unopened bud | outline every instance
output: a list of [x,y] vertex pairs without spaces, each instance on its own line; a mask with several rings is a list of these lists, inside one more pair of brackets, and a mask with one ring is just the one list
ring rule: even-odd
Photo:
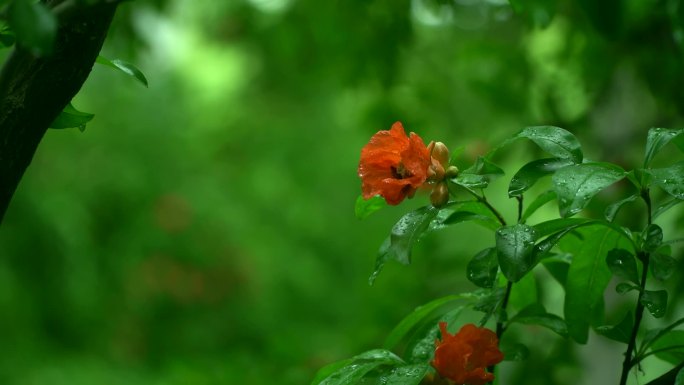
[[441,182],[436,184],[430,195],[430,201],[434,207],[439,208],[443,206],[448,202],[449,198],[449,194],[448,187],[446,182]]
[[452,165],[447,168],[445,174],[447,178],[453,178],[458,176],[459,170],[457,167]]
[[444,166],[448,165],[449,159],[449,151],[447,147],[444,143],[440,142],[435,142],[431,152],[431,157],[438,161],[438,162]]

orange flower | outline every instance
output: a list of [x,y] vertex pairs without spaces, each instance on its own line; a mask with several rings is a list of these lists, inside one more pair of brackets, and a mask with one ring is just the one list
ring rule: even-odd
[[498,339],[495,333],[488,329],[469,324],[464,325],[454,336],[448,332],[446,322],[440,322],[439,325],[442,337],[441,341],[435,340],[436,347],[435,356],[432,365],[442,377],[446,378],[459,385],[483,385],[494,380],[494,374],[485,371],[487,367],[503,361],[503,355],[498,348]]
[[420,137],[413,132],[407,137],[401,122],[395,122],[389,131],[384,129],[372,136],[368,144],[362,149],[358,172],[362,182],[362,193],[365,200],[377,195],[382,195],[389,205],[397,205],[407,197],[412,197],[417,189],[424,184],[428,176],[428,169],[431,164],[430,152]]

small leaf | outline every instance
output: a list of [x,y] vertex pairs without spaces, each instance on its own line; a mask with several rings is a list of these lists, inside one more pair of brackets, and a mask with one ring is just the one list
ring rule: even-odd
[[659,252],[651,253],[650,259],[650,263],[651,262],[649,266],[652,274],[655,278],[661,281],[667,280],[673,273],[677,266],[677,261],[673,258],[667,254]]
[[390,235],[384,242],[379,251],[374,270],[369,279],[369,283],[372,285],[386,262],[392,259],[404,264],[410,264],[410,257],[413,245],[428,228],[431,222],[440,210],[430,205],[415,210],[404,215],[393,227]]
[[[477,301],[473,306],[475,310],[483,312],[485,314],[480,322],[483,325],[487,323],[489,319],[499,307],[504,298],[505,290],[500,287],[496,287],[491,289],[482,291],[483,294],[479,297]],[[501,314],[497,314],[498,319]],[[505,320],[501,319],[502,323]]]
[[627,279],[638,285],[639,281],[635,256],[627,250],[621,249],[614,249],[609,251],[606,258],[606,262],[609,268],[614,275]]
[[558,158],[569,159],[578,164],[582,162],[583,156],[581,147],[575,136],[568,131],[558,127],[548,126],[538,126],[536,127],[528,127],[522,130],[517,136],[527,138],[531,140],[548,153]]
[[487,207],[482,202],[476,201],[467,201],[463,202],[457,202],[451,203],[441,210],[438,216],[431,224],[431,230],[440,229],[447,226],[468,221],[473,221],[491,230],[496,230],[500,225],[497,219]]
[[[376,349],[361,354],[350,360],[343,361],[346,365],[335,370],[321,381],[317,384],[324,385],[345,385],[354,384],[362,378],[365,374],[378,367],[384,365],[402,365],[405,363],[400,358],[390,351],[380,349]],[[325,369],[330,370],[327,366]]]
[[496,231],[496,248],[500,267],[503,273],[510,281],[515,282],[519,281],[522,277],[534,267],[536,263],[533,252],[537,235],[536,231],[533,227],[522,224],[517,224],[512,226],[503,227]]
[[373,213],[387,206],[386,202],[382,196],[378,195],[374,196],[367,200],[360,195],[357,199],[355,205],[355,214],[357,218],[361,220],[366,218]]
[[669,194],[678,199],[683,200],[684,198],[684,162],[679,162],[669,167],[656,169],[646,170],[646,172],[652,176],[652,183],[660,187]]
[[487,177],[490,181],[497,177],[501,176],[505,174],[503,170],[499,167],[486,158],[479,156],[474,165],[467,169],[463,171],[464,173],[481,175]]
[[617,202],[611,204],[605,209],[604,215],[607,221],[612,222],[619,211],[625,204],[635,201],[639,196],[638,194],[633,194]]
[[651,224],[642,232],[643,244],[643,250],[649,252],[653,252],[657,249],[662,245],[663,237],[663,232],[661,227],[655,224]]
[[529,355],[529,349],[524,345],[520,343],[513,344],[501,344],[500,349],[504,355],[504,361],[511,361],[515,362],[524,361]]
[[94,114],[86,113],[79,111],[73,107],[73,106],[70,102],[50,126],[50,128],[56,129],[73,128],[77,128],[81,131],[84,131],[87,123],[93,119]]
[[110,60],[100,55],[96,59],[97,63],[116,69],[134,78],[146,87],[148,87],[148,82],[145,76],[136,66],[132,64],[118,59]]
[[556,199],[557,196],[554,190],[549,190],[539,195],[525,210],[521,218],[521,222],[525,222],[529,217],[541,207],[547,203]]
[[486,176],[462,172],[455,178],[451,179],[452,182],[463,187],[471,189],[480,189],[485,188],[489,185],[489,180]]
[[613,340],[627,344],[630,340],[631,334],[633,328],[634,320],[632,313],[628,312],[622,320],[621,322],[615,325],[608,325],[600,326],[595,329],[597,333],[606,337]]
[[651,128],[648,133],[644,163],[644,168],[648,168],[654,156],[667,144],[673,139],[681,134],[684,130],[676,130],[661,128]]
[[558,196],[559,206],[561,216],[566,217],[573,215],[582,210],[597,193],[616,182],[624,178],[626,174],[624,170],[617,166],[609,163],[584,163],[563,168],[557,171],[552,178],[554,189]]
[[480,287],[487,288],[492,288],[495,282],[498,269],[498,265],[497,252],[495,248],[488,248],[475,255],[468,264],[466,270],[468,280]]
[[617,284],[615,289],[617,293],[622,294],[624,294],[634,290],[639,291],[642,289],[638,286],[630,283],[624,282],[620,282],[622,283]]
[[432,301],[424,305],[418,307],[410,314],[401,321],[388,335],[384,344],[384,349],[394,349],[401,340],[403,338],[418,324],[423,321],[438,309],[459,299],[463,299],[463,297],[459,295],[450,295]]
[[508,196],[511,197],[520,196],[537,182],[541,178],[554,172],[559,169],[573,164],[570,159],[548,158],[550,159],[539,159],[526,164],[514,175],[509,185],[508,192]]
[[664,316],[666,311],[667,303],[667,291],[663,290],[653,291],[648,290],[644,290],[641,298],[641,302],[649,311],[655,318],[660,318]]
[[524,324],[533,324],[545,327],[564,337],[568,337],[568,331],[566,323],[561,317],[547,312],[542,304],[538,303],[534,303],[524,308],[509,321],[510,324],[516,322]]
[[377,384],[406,385],[419,385],[427,373],[431,366],[425,363],[423,363],[410,365],[397,367],[392,369],[389,374],[382,375]]
[[58,24],[55,16],[45,4],[29,0],[16,0],[10,4],[8,21],[14,33],[19,44],[30,51],[34,55],[40,57],[47,56],[53,52]]

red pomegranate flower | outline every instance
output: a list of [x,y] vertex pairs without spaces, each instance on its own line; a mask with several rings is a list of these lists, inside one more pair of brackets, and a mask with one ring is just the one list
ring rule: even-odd
[[377,195],[381,195],[389,205],[397,205],[407,197],[412,197],[417,189],[426,181],[431,160],[430,152],[420,137],[412,132],[407,136],[401,123],[396,121],[389,130],[380,131],[372,136],[368,144],[362,149],[358,172],[362,182],[362,193],[365,200]]
[[483,385],[494,380],[494,374],[486,371],[487,367],[503,361],[503,354],[498,348],[498,339],[495,333],[488,329],[469,324],[464,325],[454,336],[448,332],[446,322],[440,322],[439,325],[442,337],[441,341],[435,340],[436,347],[434,359],[432,365],[442,377],[446,378],[459,385]]

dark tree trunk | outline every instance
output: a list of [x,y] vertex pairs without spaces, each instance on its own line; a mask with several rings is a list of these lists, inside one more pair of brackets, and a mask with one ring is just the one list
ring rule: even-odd
[[78,5],[74,2],[68,1],[46,1],[57,15],[59,24],[54,52],[49,57],[37,58],[26,50],[16,46],[6,61],[0,73],[0,223],[18,184],[31,161],[39,143],[49,126],[80,89],[89,74],[102,46],[117,6],[118,2],[105,1],[91,5]]

